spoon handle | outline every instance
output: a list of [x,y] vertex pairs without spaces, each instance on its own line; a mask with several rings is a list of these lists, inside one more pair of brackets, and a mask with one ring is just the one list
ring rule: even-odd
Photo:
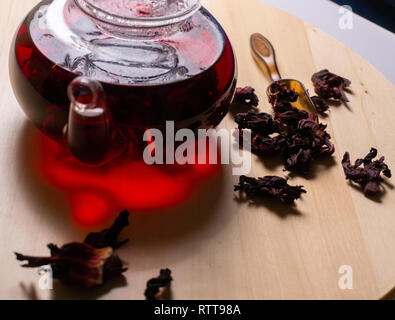
[[267,72],[269,76],[271,81],[277,81],[281,79],[281,76],[279,72],[276,60],[275,52],[273,47],[269,40],[262,35],[258,33],[251,34],[250,44],[254,58],[258,64],[263,70]]

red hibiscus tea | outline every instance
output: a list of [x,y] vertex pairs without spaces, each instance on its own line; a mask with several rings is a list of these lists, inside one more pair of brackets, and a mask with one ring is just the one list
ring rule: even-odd
[[[27,115],[40,130],[56,141],[63,143],[65,127],[68,121],[70,101],[67,95],[67,88],[71,81],[82,74],[99,81],[104,89],[106,102],[113,122],[119,126],[131,142],[141,139],[142,132],[148,128],[161,128],[167,120],[173,120],[179,128],[195,128],[216,127],[226,114],[235,89],[236,65],[232,47],[221,26],[205,9],[201,8],[188,18],[172,25],[156,26],[149,28],[132,28],[108,23],[99,16],[94,17],[90,11],[92,4],[114,15],[126,11],[119,7],[121,3],[135,9],[134,16],[127,16],[124,20],[139,21],[140,16],[161,17],[164,12],[157,12],[151,1],[46,0],[39,3],[28,15],[22,23],[16,35],[10,58],[10,73],[13,87],[18,100]],[[169,7],[165,11],[176,10]]]
[[[236,87],[236,64],[231,44],[217,21],[200,4],[200,0],[172,0],[166,1],[132,0],[43,0],[26,17],[17,31],[10,55],[10,77],[18,101],[28,117],[46,135],[30,140],[27,152],[35,159],[33,168],[53,186],[67,195],[72,215],[78,223],[91,226],[102,222],[114,212],[127,208],[137,211],[154,210],[185,201],[199,184],[218,170],[219,166],[197,165],[149,166],[137,158],[141,157],[143,132],[148,128],[163,128],[167,120],[175,121],[175,129],[184,128],[194,129],[216,127],[227,112]],[[88,119],[71,108],[68,90],[70,83],[78,80],[81,75],[98,83],[103,89],[102,101],[95,103],[101,111]],[[88,104],[96,99],[98,91],[89,86],[82,86],[70,85],[74,103]],[[97,163],[106,155],[109,140],[112,149],[131,150],[115,160],[106,162],[100,166],[86,166],[86,163]],[[72,153],[61,145],[68,145]]]

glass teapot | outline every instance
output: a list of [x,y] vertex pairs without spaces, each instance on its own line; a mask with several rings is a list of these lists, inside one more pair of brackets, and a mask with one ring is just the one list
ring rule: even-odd
[[233,50],[226,34],[212,15],[201,6],[200,0],[43,0],[29,13],[16,33],[10,56],[10,78],[17,100],[31,121],[46,135],[68,147],[74,156],[83,163],[99,165],[109,161],[128,150],[138,153],[144,132],[150,128],[163,129],[166,121],[175,121],[175,128],[209,128],[217,126],[227,113],[236,88],[237,67]]

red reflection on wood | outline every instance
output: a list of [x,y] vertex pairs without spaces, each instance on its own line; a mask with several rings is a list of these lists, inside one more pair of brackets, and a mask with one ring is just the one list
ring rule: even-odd
[[126,209],[140,212],[156,210],[177,205],[191,197],[198,186],[213,177],[220,170],[220,165],[199,164],[177,165],[157,165],[149,166],[141,160],[131,160],[130,155],[126,155],[104,166],[98,167],[87,166],[74,159],[70,151],[42,134],[38,134],[38,140],[39,152],[38,171],[52,186],[66,194],[69,201],[72,216],[75,222],[86,227],[96,226],[107,222],[116,212]]

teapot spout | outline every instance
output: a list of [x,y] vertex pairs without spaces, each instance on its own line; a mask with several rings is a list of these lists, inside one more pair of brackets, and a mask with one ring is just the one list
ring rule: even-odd
[[68,124],[65,130],[65,137],[69,148],[72,154],[80,161],[86,164],[95,165],[100,165],[105,163],[120,155],[126,147],[126,143],[125,139],[119,139],[120,131],[115,126],[111,117],[110,111],[105,99],[105,94],[102,86],[99,82],[87,77],[78,77],[72,81],[68,87],[68,95],[70,100],[70,104]]

